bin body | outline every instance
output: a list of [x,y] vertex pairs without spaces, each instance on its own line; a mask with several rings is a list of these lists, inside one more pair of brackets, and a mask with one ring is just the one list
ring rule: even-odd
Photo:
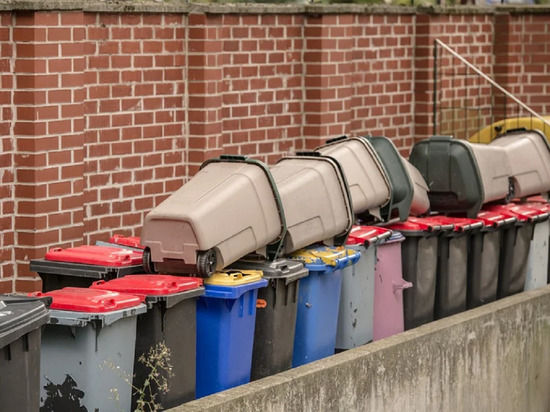
[[403,280],[401,252],[401,245],[405,238],[398,232],[394,232],[391,237],[377,247],[377,261],[375,269],[373,341],[385,338],[404,331],[404,321],[403,290],[411,287],[413,283]]
[[356,264],[343,269],[342,285],[338,315],[338,321],[336,343],[336,350],[346,350],[366,344],[373,339],[374,305],[374,291],[376,255],[376,247],[391,235],[391,230],[378,227],[362,226],[354,226],[348,238],[346,248],[359,252],[362,256]]
[[488,145],[491,147],[498,147],[504,149],[508,157],[508,160],[511,166],[511,176],[513,187],[512,197],[524,198],[528,196],[550,192],[550,146],[546,138],[542,132],[538,131],[514,131],[499,136]]
[[236,272],[230,272],[227,276],[218,272],[207,281],[213,283],[205,285],[205,295],[201,296],[197,303],[196,397],[200,398],[233,387],[250,382],[255,320],[258,289],[267,286],[267,281],[261,278],[261,271],[240,271],[243,275],[230,282],[223,280],[223,276],[231,277]]
[[498,277],[501,247],[503,232],[509,226],[514,225],[517,219],[501,213],[482,210],[476,218],[483,222],[482,230],[472,235],[470,239],[468,270],[468,281],[467,304],[469,309],[474,308],[497,300]]
[[339,305],[342,281],[342,270],[349,265],[355,264],[360,258],[360,253],[346,248],[310,247],[291,255],[291,259],[296,259],[304,262],[306,267],[309,271],[309,276],[301,280],[299,294],[292,366],[296,367],[305,364],[333,355],[335,350]]
[[443,136],[435,136],[429,139],[421,141],[415,144],[411,152],[410,161],[420,172],[428,184],[431,210],[457,215],[464,215],[470,218],[475,218],[483,204],[507,198],[509,194],[509,178],[511,170],[506,153],[502,148],[470,143]]
[[353,212],[357,214],[368,212],[375,216],[380,216],[380,208],[388,204],[391,193],[391,186],[384,168],[375,151],[367,140],[359,138],[343,138],[331,139],[323,146],[314,149],[325,156],[329,156],[339,162],[343,169],[352,199]]
[[96,280],[108,280],[130,274],[142,272],[142,252],[137,250],[123,250],[117,247],[99,246],[81,246],[73,248],[62,249],[58,248],[49,250],[44,259],[31,260],[30,270],[37,272],[43,281],[42,291],[46,292],[61,289],[65,287],[88,287]]
[[[144,261],[145,271],[155,271],[159,273],[197,273],[205,277],[254,251],[265,251],[266,246],[279,240],[284,232],[284,220],[280,200],[269,170],[266,165],[260,162],[240,156],[223,156],[204,162],[199,172],[179,189],[145,216],[141,238],[147,257]],[[243,213],[243,199],[246,199],[246,213]]]
[[548,218],[548,214],[550,210],[548,203],[530,202],[524,203],[524,205],[534,210],[538,213],[538,218],[534,228],[533,238],[532,238],[528,257],[525,290],[535,289],[543,286],[547,284],[549,253],[550,220]]
[[470,239],[473,234],[481,231],[483,224],[481,220],[440,216],[427,218],[427,219],[441,225],[453,225],[453,230],[445,232],[440,238],[438,262],[438,275],[436,283],[436,297],[434,309],[434,318],[439,319],[467,310],[467,301],[468,263],[470,243]]
[[343,245],[353,223],[353,211],[350,197],[345,177],[338,163],[334,160],[317,154],[317,156],[296,156],[283,158],[275,165],[270,168],[280,194],[284,210],[287,227],[287,231],[284,243],[284,252],[288,254],[317,242],[324,242],[331,245],[335,244]]
[[486,210],[498,212],[517,219],[516,223],[503,229],[499,266],[499,275],[497,297],[498,299],[518,293],[524,290],[525,286],[527,271],[527,263],[536,220],[537,220],[537,212],[524,206],[513,204],[506,205],[493,205],[485,207]]
[[[163,342],[170,352],[171,375],[161,369],[159,376],[167,381],[168,392],[159,391],[157,383],[152,382],[151,389],[156,394],[155,401],[165,408],[170,408],[195,399],[196,325],[196,300],[204,291],[202,279],[191,277],[180,277],[165,275],[130,275],[107,282],[103,281],[94,282],[92,289],[110,290],[144,296],[148,311],[137,316],[137,334],[134,361],[134,369],[133,386],[139,388],[144,388],[150,372],[147,366],[139,360],[141,356],[147,357],[150,350]],[[132,411],[137,408],[138,394],[134,392],[132,402]]]
[[[404,322],[406,330],[411,329],[434,320],[434,312],[439,244],[439,237],[442,233],[444,227],[422,218],[411,217],[407,221],[387,226],[392,230],[401,232],[405,237],[405,241],[401,244],[402,273],[405,280],[412,283],[413,287],[403,290],[404,310]],[[445,227],[447,231],[449,227]]]
[[0,403],[2,411],[11,412],[36,412],[39,407],[40,379],[40,362],[41,328],[48,320],[49,316],[47,309],[42,302],[36,300],[0,295]]
[[131,410],[132,387],[124,376],[132,376],[133,370],[136,329],[136,315],[146,312],[146,308],[138,297],[114,292],[70,287],[46,293],[53,298],[50,324],[44,329],[41,351],[41,409],[46,410],[68,410],[109,411],[116,410],[117,406],[124,410]]
[[291,368],[294,345],[299,287],[301,280],[309,274],[302,262],[282,258],[274,261],[242,260],[234,263],[232,267],[238,270],[244,269],[261,270],[264,278],[268,281],[267,287],[258,290],[258,300],[256,315],[252,360],[251,380],[255,380],[282,372]]

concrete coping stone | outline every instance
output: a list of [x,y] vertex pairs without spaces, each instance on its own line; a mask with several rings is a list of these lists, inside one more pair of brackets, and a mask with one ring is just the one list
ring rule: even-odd
[[461,15],[482,14],[550,14],[550,5],[531,5],[465,6],[418,6],[414,7],[406,6],[361,4],[313,4],[297,2],[290,4],[256,3],[195,3],[182,0],[101,0],[88,1],[84,0],[0,0],[0,11],[74,11],[116,13],[174,13],[189,14],[193,13],[218,14],[300,14],[313,15],[336,14],[395,14],[399,15],[424,14],[442,15],[455,14]]

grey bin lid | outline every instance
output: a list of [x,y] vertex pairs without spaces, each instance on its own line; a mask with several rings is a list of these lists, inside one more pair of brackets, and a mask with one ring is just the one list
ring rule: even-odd
[[100,313],[80,312],[60,310],[51,310],[50,313],[51,318],[48,324],[55,325],[82,327],[86,327],[89,323],[94,322],[102,327],[110,325],[121,319],[139,315],[147,311],[147,307],[144,303],[139,305],[124,309]]
[[10,344],[26,334],[40,327],[48,321],[49,317],[49,313],[42,299],[34,298],[28,298],[16,296],[0,295],[0,349]]
[[286,285],[287,285],[309,275],[309,271],[302,262],[284,258],[273,261],[246,259],[240,260],[231,265],[231,268],[235,269],[256,270],[263,270],[263,279],[271,280],[284,279]]
[[409,215],[413,198],[413,185],[405,165],[402,160],[401,156],[397,149],[390,139],[380,136],[362,137],[369,142],[376,152],[385,170],[391,185],[391,197],[389,203],[380,209],[383,221],[389,221],[397,217],[400,221],[405,221]]

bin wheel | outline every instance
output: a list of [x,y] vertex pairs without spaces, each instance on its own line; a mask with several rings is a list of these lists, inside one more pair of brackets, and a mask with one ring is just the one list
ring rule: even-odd
[[199,276],[206,278],[210,277],[214,273],[216,269],[217,263],[217,258],[216,253],[214,249],[209,249],[208,251],[204,251],[198,252],[197,261],[197,267]]
[[149,274],[153,274],[156,273],[153,262],[151,260],[151,253],[149,248],[148,247],[144,249],[143,254],[143,267],[145,272]]

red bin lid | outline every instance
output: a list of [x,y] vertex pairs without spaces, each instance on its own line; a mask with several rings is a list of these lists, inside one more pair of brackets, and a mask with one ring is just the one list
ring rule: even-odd
[[514,216],[510,216],[510,214],[500,212],[498,211],[482,210],[477,214],[477,219],[483,221],[485,227],[489,227],[496,228],[501,226],[507,223],[514,223],[518,218]]
[[33,296],[48,296],[52,298],[52,302],[50,309],[64,310],[68,311],[92,313],[104,313],[128,308],[137,306],[144,301],[144,298],[134,295],[121,293],[114,291],[108,291],[85,288],[69,287],[44,293],[38,292],[31,294]]
[[529,199],[519,205],[524,206],[530,208],[534,210],[540,215],[545,215],[550,213],[550,204],[544,201],[541,201]]
[[484,206],[483,210],[498,212],[517,218],[519,222],[531,222],[538,221],[540,216],[537,211],[522,204],[517,204],[511,203],[504,205],[496,205]]
[[141,249],[145,249],[145,246],[140,245],[140,237],[130,236],[125,236],[118,234],[116,234],[111,237],[110,236],[109,242],[112,243],[120,245],[132,247]]
[[405,232],[434,232],[447,229],[448,230],[452,229],[452,225],[446,225],[442,226],[441,224],[427,218],[414,217],[410,217],[404,222],[399,222],[388,225],[387,228],[398,231]]
[[351,230],[347,239],[346,244],[351,245],[364,245],[366,246],[375,245],[386,239],[390,237],[392,233],[392,230],[387,228],[382,227],[370,226],[359,226],[355,225]]
[[481,228],[484,224],[481,220],[475,219],[456,217],[451,217],[441,215],[433,216],[424,218],[442,226],[453,225],[453,232],[461,232],[468,231]]
[[138,275],[129,275],[107,281],[101,280],[93,283],[92,289],[110,290],[119,292],[136,294],[141,296],[154,295],[168,295],[199,288],[204,285],[202,278],[165,275]]
[[118,267],[123,266],[138,265],[142,264],[143,257],[141,251],[136,251],[121,249],[114,247],[88,245],[65,249],[59,248],[54,248],[47,252],[45,256],[46,260],[104,266]]

